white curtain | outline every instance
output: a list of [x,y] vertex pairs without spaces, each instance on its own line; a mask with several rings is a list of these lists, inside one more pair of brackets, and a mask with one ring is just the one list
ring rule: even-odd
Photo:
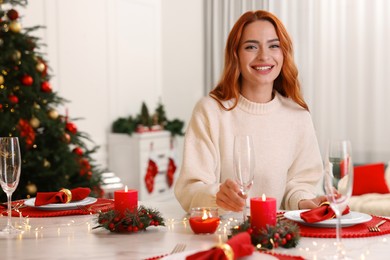
[[224,45],[229,31],[237,18],[247,10],[264,9],[272,12],[283,21],[294,42],[295,58],[299,69],[303,92],[310,109],[317,132],[319,142],[322,150],[328,138],[349,138],[352,142],[355,162],[361,163],[390,160],[390,87],[386,77],[390,74],[390,51],[387,50],[390,44],[390,1],[384,0],[273,0],[269,1],[205,0],[206,16],[206,93],[214,87],[220,76],[223,60]]

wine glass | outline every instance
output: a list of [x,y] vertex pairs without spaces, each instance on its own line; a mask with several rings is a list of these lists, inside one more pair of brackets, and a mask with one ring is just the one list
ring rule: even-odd
[[[250,189],[253,183],[254,175],[255,160],[254,155],[253,141],[251,136],[245,135],[239,135],[234,137],[233,163],[235,176],[235,181],[239,184],[241,193],[243,196],[247,196]],[[243,221],[247,220],[246,219],[247,210],[246,203],[246,199],[245,204],[243,211]]]
[[19,141],[17,137],[0,137],[0,183],[3,190],[7,196],[7,206],[8,210],[7,217],[7,225],[0,233],[6,234],[18,233],[22,231],[14,227],[11,223],[11,200],[12,194],[15,190],[18,185],[20,176],[21,168],[21,158],[20,154]]
[[345,252],[341,239],[341,220],[342,212],[346,209],[349,200],[352,194],[353,182],[353,168],[351,146],[350,140],[331,140],[328,144],[325,162],[325,167],[324,184],[326,194],[331,207],[335,214],[337,219],[336,224],[336,232],[337,254],[334,258],[337,259],[348,259]]

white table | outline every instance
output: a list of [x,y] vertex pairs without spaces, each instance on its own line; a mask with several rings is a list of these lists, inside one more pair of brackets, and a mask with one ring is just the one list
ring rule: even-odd
[[[166,227],[149,227],[146,232],[142,232],[135,234],[123,234],[111,233],[104,229],[92,229],[96,224],[96,215],[69,216],[65,217],[35,218],[21,219],[13,218],[13,222],[19,223],[22,221],[28,224],[23,234],[13,237],[0,237],[0,259],[24,260],[35,259],[111,259],[119,260],[142,259],[167,253],[179,242],[188,244],[186,250],[206,250],[221,241],[226,240],[226,230],[223,225],[214,235],[194,235],[187,222],[182,220],[185,214],[176,201],[159,203],[142,203],[142,205],[158,209],[166,220]],[[390,235],[366,238],[343,239],[346,246],[356,259],[390,259]],[[291,255],[300,255],[307,259],[319,259],[330,252],[335,252],[334,239],[327,239],[307,238],[303,237],[297,247],[292,249],[278,248],[275,252]],[[0,217],[0,229],[6,222],[6,217]],[[251,257],[247,259],[260,259],[257,257]]]

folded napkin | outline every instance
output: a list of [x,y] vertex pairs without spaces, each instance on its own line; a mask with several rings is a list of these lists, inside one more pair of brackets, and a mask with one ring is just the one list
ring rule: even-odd
[[57,192],[38,192],[35,201],[35,206],[40,206],[48,204],[59,203],[67,203],[71,201],[77,201],[85,199],[90,193],[92,191],[88,188],[84,188],[81,187],[70,190],[66,189],[63,189]]
[[[319,207],[303,212],[300,215],[301,219],[308,223],[314,223],[325,220],[331,219],[335,217],[335,213],[331,207],[330,208],[329,202],[325,202],[327,203],[322,203]],[[343,214],[341,215],[348,214],[350,210],[348,206],[347,206],[345,210],[341,213]]]
[[252,254],[254,250],[254,246],[251,243],[251,238],[248,232],[242,232],[229,239],[225,244],[219,245],[208,250],[199,252],[186,257],[186,260],[231,260],[235,259]]

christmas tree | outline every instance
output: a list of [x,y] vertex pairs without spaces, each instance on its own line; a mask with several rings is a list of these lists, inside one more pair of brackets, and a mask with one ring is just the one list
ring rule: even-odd
[[[91,156],[99,147],[88,148],[87,142],[92,143],[88,135],[77,130],[75,120],[68,117],[67,112],[63,115],[58,112],[59,106],[63,106],[67,101],[59,96],[51,87],[48,66],[43,54],[38,51],[41,45],[40,39],[31,35],[33,31],[42,28],[39,26],[23,29],[21,25],[18,11],[14,9],[3,10],[1,3],[24,6],[28,1],[0,0],[0,132],[0,136],[14,136],[19,137],[20,146],[22,157],[22,164],[20,181],[17,189],[13,195],[13,199],[21,199],[35,196],[36,192],[56,191],[62,188],[88,187],[92,189],[91,196],[102,196],[102,190],[100,189],[101,173]],[[5,194],[0,191],[0,200],[5,201]]]

